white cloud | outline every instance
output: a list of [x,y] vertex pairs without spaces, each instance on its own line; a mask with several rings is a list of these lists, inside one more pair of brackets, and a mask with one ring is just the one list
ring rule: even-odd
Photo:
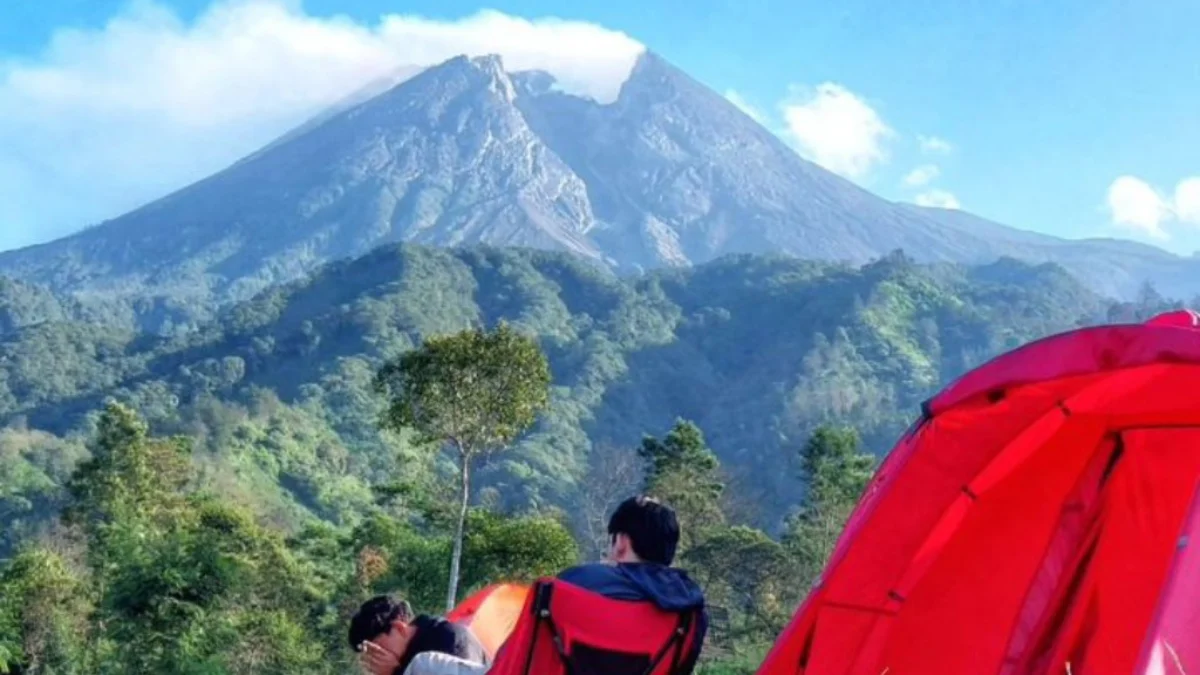
[[911,187],[919,187],[927,185],[940,175],[940,169],[935,165],[927,164],[916,167],[904,177],[904,185]]
[[457,21],[430,20],[414,16],[391,15],[384,19],[381,32],[387,43],[404,54],[406,63],[435,64],[462,53],[473,55],[494,53],[502,55],[507,71],[539,69],[552,73],[564,91],[606,102],[615,100],[623,83],[627,80],[638,56],[644,51],[644,46],[623,33],[603,28],[595,24],[551,18],[531,20],[485,9],[470,17]]
[[961,209],[961,204],[955,195],[947,191],[934,189],[917,195],[915,198],[915,203],[920,206],[948,209]]
[[1156,239],[1165,240],[1171,237],[1165,226],[1173,222],[1196,225],[1200,225],[1200,177],[1189,177],[1182,180],[1176,185],[1173,199],[1168,197],[1145,181],[1134,176],[1126,175],[1115,179],[1107,190],[1107,204],[1114,225],[1141,232]]
[[347,19],[307,16],[294,0],[233,0],[214,4],[189,24],[164,7],[145,0],[129,6],[98,30],[59,29],[41,54],[32,59],[0,58],[0,250],[62,235],[92,221],[117,214],[224,167],[336,101],[375,80],[415,71],[458,55],[500,54],[509,70],[540,68],[553,73],[564,90],[605,101],[614,98],[644,47],[630,37],[589,23],[547,19],[527,20],[488,10],[450,22],[391,14],[371,26]]
[[950,154],[953,150],[953,145],[944,139],[936,136],[932,136],[918,135],[917,139],[922,153],[927,154]]
[[1175,190],[1175,197],[1174,210],[1177,218],[1183,222],[1194,225],[1200,225],[1200,177],[1190,177],[1178,183]]
[[1170,205],[1156,190],[1143,180],[1132,176],[1120,176],[1109,186],[1107,194],[1107,203],[1115,224],[1139,231],[1154,238],[1167,239],[1167,234],[1161,225],[1171,217]]
[[732,89],[727,89],[724,94],[726,99],[748,116],[760,124],[766,124],[766,117],[759,109],[751,104],[738,92]]
[[781,107],[787,135],[796,145],[802,155],[830,170],[850,178],[861,178],[877,165],[887,160],[884,144],[894,133],[871,106],[854,93],[835,83],[826,82],[811,90],[793,89],[791,96]]

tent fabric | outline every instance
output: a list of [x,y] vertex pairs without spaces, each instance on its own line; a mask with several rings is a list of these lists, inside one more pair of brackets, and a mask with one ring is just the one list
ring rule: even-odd
[[494,659],[499,649],[508,638],[516,626],[530,591],[529,586],[518,584],[494,584],[475,593],[459,604],[456,608],[446,615],[447,620],[466,625],[480,642],[490,657]]
[[1086,328],[1040,340],[990,361],[951,384],[923,406],[923,413],[882,464],[847,523],[823,574],[758,671],[758,675],[897,675],[936,673],[1171,675],[1200,672],[1200,549],[1200,526],[1200,315],[1186,311],[1159,316],[1144,324]]
[[693,612],[673,613],[664,611],[649,602],[635,602],[610,599],[557,579],[542,579],[533,586],[517,626],[492,665],[488,675],[684,675],[693,671],[693,647],[696,636],[696,617]]

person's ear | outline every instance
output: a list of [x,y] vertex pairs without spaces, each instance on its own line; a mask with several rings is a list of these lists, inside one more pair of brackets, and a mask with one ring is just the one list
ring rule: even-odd
[[615,558],[618,560],[622,560],[626,558],[630,552],[630,548],[631,544],[628,536],[624,534],[619,534],[615,536],[614,547]]

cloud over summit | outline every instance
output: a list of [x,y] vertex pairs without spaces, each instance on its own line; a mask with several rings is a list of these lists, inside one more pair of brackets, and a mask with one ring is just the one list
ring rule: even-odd
[[192,22],[185,22],[167,8],[149,1],[133,3],[98,30],[59,29],[35,58],[0,58],[0,250],[52,238],[123,212],[224,167],[371,81],[420,70],[458,55],[500,54],[509,70],[540,69],[554,74],[564,91],[604,101],[614,99],[644,47],[627,35],[584,22],[519,18],[488,10],[451,22],[406,15],[388,15],[370,26],[344,17],[312,17],[287,0],[229,0],[212,5]]

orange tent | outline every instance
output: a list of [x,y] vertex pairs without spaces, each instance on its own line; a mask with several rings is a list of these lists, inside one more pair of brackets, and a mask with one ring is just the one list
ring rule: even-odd
[[883,463],[848,523],[824,573],[757,673],[761,675],[1044,675],[1197,675],[1200,669],[1200,317],[1190,311],[1160,316],[1146,324],[1088,328],[1041,340],[996,359],[967,374],[925,404],[922,415]]
[[530,591],[528,586],[513,584],[496,584],[487,587],[469,597],[457,606],[446,618],[450,621],[467,625],[479,640],[490,656],[494,658],[499,648],[512,632],[519,618]]

